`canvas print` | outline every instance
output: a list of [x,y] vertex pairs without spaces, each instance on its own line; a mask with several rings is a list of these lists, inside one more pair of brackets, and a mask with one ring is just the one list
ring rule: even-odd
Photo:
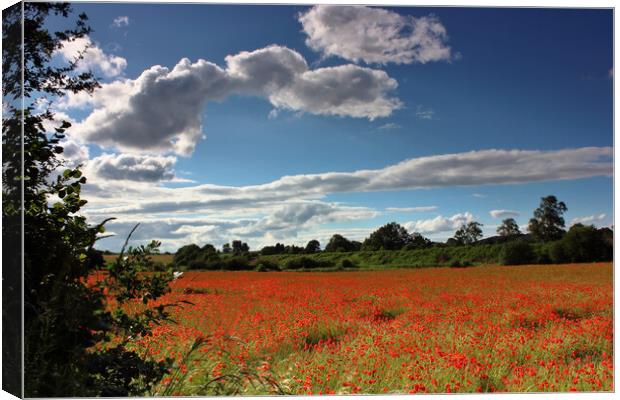
[[613,8],[568,8],[419,7],[411,5],[205,4],[104,2],[22,2],[3,9],[3,193],[3,390],[19,397],[328,395],[473,393],[614,392],[613,269]]

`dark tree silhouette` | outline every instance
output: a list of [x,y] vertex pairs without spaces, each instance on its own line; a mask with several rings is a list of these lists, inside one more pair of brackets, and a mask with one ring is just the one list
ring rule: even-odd
[[356,250],[355,244],[339,234],[334,234],[330,239],[324,250],[326,252],[350,252]]
[[521,234],[519,227],[514,218],[508,218],[503,220],[501,225],[498,227],[496,232],[499,236],[506,237],[516,236]]
[[564,227],[565,223],[563,215],[567,210],[565,203],[557,200],[556,196],[551,195],[542,198],[539,206],[534,212],[534,217],[529,222],[528,229],[536,240],[546,242],[560,239],[565,233]]
[[473,244],[479,240],[483,236],[481,228],[483,225],[479,223],[474,221],[467,224],[463,224],[455,233],[454,238],[458,244],[465,245]]
[[401,249],[413,240],[405,228],[395,222],[391,222],[381,227],[372,233],[363,243],[363,250],[378,250],[382,249],[387,250],[397,250]]
[[305,250],[306,253],[317,253],[321,251],[320,244],[321,243],[317,240],[310,240],[307,244]]

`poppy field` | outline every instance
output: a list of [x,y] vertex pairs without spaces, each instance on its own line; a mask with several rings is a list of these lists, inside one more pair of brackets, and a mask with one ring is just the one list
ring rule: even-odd
[[170,357],[176,359],[176,366],[152,394],[173,395],[212,394],[307,394],[404,393],[613,391],[613,268],[610,263],[537,266],[409,269],[345,272],[187,272],[172,283],[172,291],[159,301],[166,302],[182,300],[190,303],[174,309],[172,316],[176,322],[156,327],[153,336],[142,339],[138,347],[155,359]]

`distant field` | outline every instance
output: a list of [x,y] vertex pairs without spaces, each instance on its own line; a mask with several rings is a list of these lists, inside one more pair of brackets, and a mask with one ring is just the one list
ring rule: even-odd
[[[159,255],[155,255],[151,256],[151,259],[156,262],[160,262],[166,264],[171,263],[173,259],[174,255],[170,254],[157,254]],[[111,263],[115,261],[118,256],[119,255],[113,254],[111,255],[105,255],[103,256],[106,263]]]
[[[613,270],[611,262],[594,264],[538,265],[510,267],[491,266],[458,269],[436,268],[321,273],[231,272],[187,272],[172,284],[172,291],[160,301],[186,300],[192,303],[173,310],[173,318],[179,323],[157,327],[153,336],[139,345],[156,358],[171,356],[179,360],[181,372],[169,378],[155,393],[190,395],[205,393],[205,385],[224,394],[262,394],[279,393],[304,394],[591,391],[613,391]],[[207,337],[207,343],[188,359],[184,357],[196,337]]]

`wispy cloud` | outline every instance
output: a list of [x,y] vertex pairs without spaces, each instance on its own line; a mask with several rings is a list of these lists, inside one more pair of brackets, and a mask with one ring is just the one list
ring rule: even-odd
[[503,210],[492,210],[488,213],[494,218],[498,218],[515,217],[519,216],[519,212],[510,210],[505,210],[501,209]]
[[130,22],[129,17],[127,16],[119,16],[115,18],[114,19],[112,23],[112,27],[118,28],[123,27],[129,26]]
[[432,120],[436,118],[434,118],[435,112],[434,110],[430,108],[426,108],[422,105],[418,105],[416,109],[416,114],[415,114],[417,119],[426,120]]
[[578,223],[585,224],[591,224],[600,223],[604,221],[607,215],[603,213],[598,215],[593,215],[581,217],[573,218],[570,225],[573,225]]
[[400,129],[401,127],[400,125],[392,122],[390,122],[382,125],[377,128],[379,130],[389,130]]
[[420,206],[418,207],[389,207],[385,209],[385,210],[389,212],[404,213],[425,212],[428,212],[436,210],[439,207],[435,206]]

